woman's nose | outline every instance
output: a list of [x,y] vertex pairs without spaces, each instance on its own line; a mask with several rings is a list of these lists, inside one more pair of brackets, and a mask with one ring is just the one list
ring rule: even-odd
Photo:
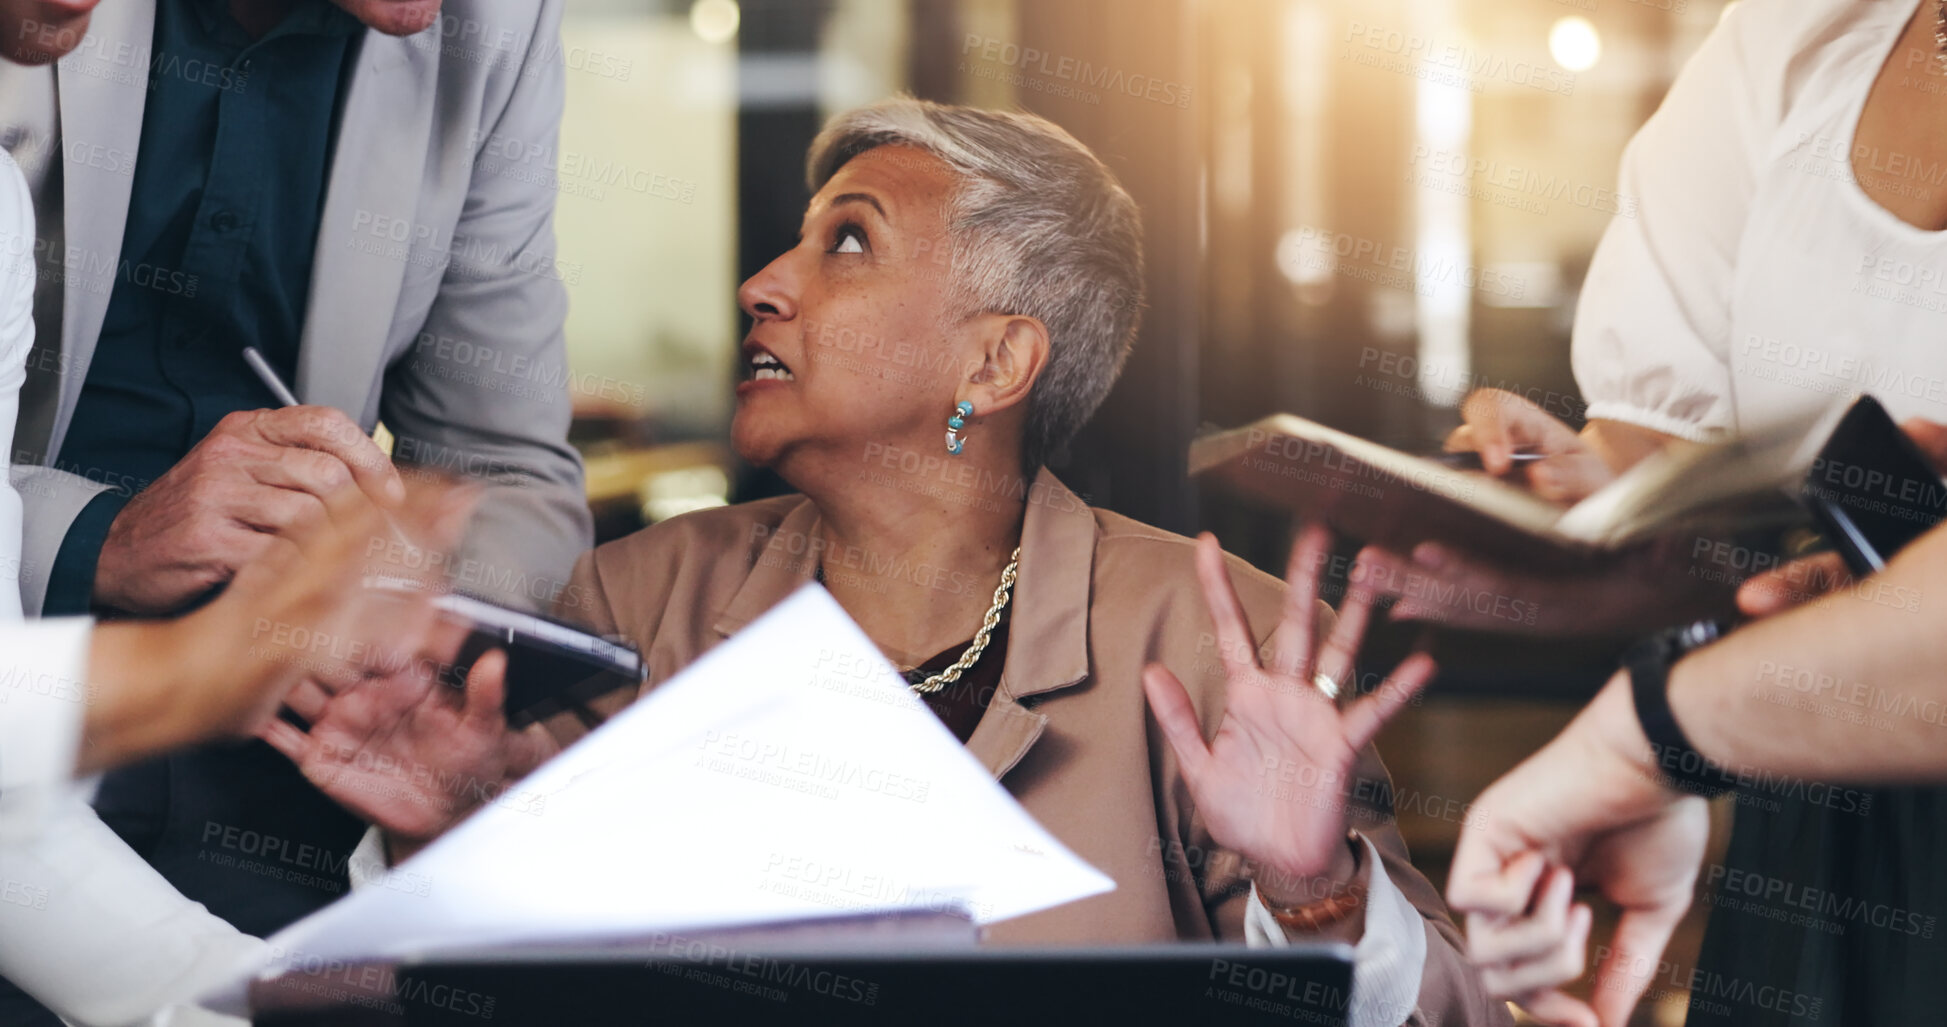
[[792,254],[788,251],[743,283],[738,292],[740,307],[755,320],[788,321],[797,315],[797,290],[789,263]]

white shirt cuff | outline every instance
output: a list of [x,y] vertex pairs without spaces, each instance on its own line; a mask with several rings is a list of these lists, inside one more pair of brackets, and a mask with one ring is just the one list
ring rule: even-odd
[[252,1020],[192,1005],[171,1007],[148,1021],[146,1027],[250,1027]]
[[371,824],[349,857],[347,867],[351,890],[356,891],[380,883],[390,870],[382,829]]
[[87,680],[87,661],[93,621],[85,616],[0,625],[0,692],[0,791],[65,784],[73,777],[87,708],[94,696]]
[[1596,401],[1587,407],[1585,415],[1586,420],[1610,420],[1630,424],[1693,442],[1706,443],[1722,440],[1728,429],[1721,426],[1700,424],[1696,422],[1677,418],[1661,412],[1619,401]]
[[[1360,835],[1370,873],[1364,912],[1364,931],[1354,950],[1352,1005],[1348,1027],[1396,1027],[1407,1020],[1417,1006],[1427,949],[1424,921],[1418,911],[1391,881],[1375,846]],[[1291,943],[1282,926],[1278,923],[1254,887],[1245,917],[1246,942],[1253,947],[1285,947]]]

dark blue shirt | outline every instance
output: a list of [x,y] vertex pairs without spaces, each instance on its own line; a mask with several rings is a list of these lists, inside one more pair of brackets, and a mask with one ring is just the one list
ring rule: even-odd
[[57,466],[120,487],[97,498],[73,524],[51,571],[45,614],[87,612],[100,548],[108,527],[129,496],[173,466],[228,413],[275,403],[239,356],[246,346],[258,347],[287,381],[293,381],[341,93],[356,59],[358,21],[326,0],[307,2],[254,42],[229,14],[225,0],[158,0],[150,79],[124,237],[104,323]]

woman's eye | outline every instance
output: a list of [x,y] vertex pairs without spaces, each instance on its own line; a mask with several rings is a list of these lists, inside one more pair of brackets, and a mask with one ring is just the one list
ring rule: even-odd
[[861,254],[865,252],[863,231],[856,226],[848,225],[840,228],[831,252],[835,254]]

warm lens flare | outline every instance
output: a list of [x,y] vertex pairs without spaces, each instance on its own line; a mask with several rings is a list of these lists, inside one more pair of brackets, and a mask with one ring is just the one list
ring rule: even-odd
[[1602,52],[1601,37],[1594,25],[1583,17],[1573,16],[1560,19],[1551,28],[1549,36],[1549,49],[1554,59],[1561,67],[1572,72],[1583,72],[1592,68],[1599,62]]

